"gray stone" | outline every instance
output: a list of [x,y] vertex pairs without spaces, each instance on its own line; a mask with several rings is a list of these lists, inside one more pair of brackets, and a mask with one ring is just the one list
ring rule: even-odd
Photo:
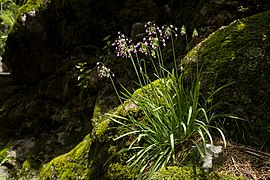
[[35,146],[36,142],[35,143],[34,138],[26,138],[24,139],[23,139],[16,141],[11,144],[13,144],[12,149],[11,147],[9,151],[8,149],[8,156],[12,159],[16,159],[20,161],[21,161],[25,160],[27,155],[34,146]]
[[0,180],[5,180],[10,178],[10,175],[8,171],[8,168],[4,166],[0,166]]
[[205,172],[208,172],[211,168],[212,170],[213,162],[213,158],[219,157],[218,156],[218,154],[222,152],[222,146],[217,146],[209,144],[206,144],[206,150],[207,150],[203,159],[204,164],[203,162],[202,168],[203,168]]

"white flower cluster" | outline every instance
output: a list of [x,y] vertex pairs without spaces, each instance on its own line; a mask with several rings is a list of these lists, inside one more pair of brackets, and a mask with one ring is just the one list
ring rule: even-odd
[[121,32],[118,32],[118,36],[119,35],[117,40],[112,44],[112,46],[116,46],[116,50],[118,58],[119,57],[124,57],[122,58],[130,57],[130,53],[134,51],[132,50],[135,50],[133,43],[132,45],[132,41],[129,37],[128,39],[124,34],[121,34]]
[[145,24],[146,32],[148,36],[152,36],[154,35],[158,37],[162,40],[165,39],[169,39],[173,34],[176,38],[178,36],[176,32],[178,31],[178,28],[172,25],[164,25],[160,28],[161,27],[156,26],[156,24],[151,22],[147,22],[149,23]]
[[169,38],[177,37],[177,33],[178,29],[174,26],[172,25],[167,26],[167,25],[160,27],[156,26],[156,24],[151,22],[147,22],[144,26],[146,30],[146,35],[141,42],[140,42],[135,45],[133,44],[131,39],[126,37],[124,34],[118,33],[118,37],[112,45],[116,47],[116,53],[118,57],[124,57],[122,58],[131,57],[131,53],[135,53],[140,52],[146,55],[150,54],[153,58],[156,58],[156,52],[161,43],[165,48],[166,44],[166,40],[171,39]]
[[109,78],[110,76],[114,77],[114,75],[110,70],[110,69],[106,67],[99,62],[97,64],[97,68],[98,76],[101,78],[106,78],[104,77]]

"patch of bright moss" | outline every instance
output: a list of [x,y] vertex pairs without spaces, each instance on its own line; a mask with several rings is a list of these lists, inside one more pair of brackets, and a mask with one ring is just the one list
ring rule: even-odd
[[242,178],[234,175],[221,172],[220,173],[214,172],[209,173],[211,174],[206,174],[198,167],[186,166],[180,167],[174,166],[170,166],[166,168],[164,168],[154,174],[151,178],[153,180],[181,180],[200,179],[210,180],[214,179],[233,180],[241,180]]
[[94,108],[93,117],[98,117],[96,116],[100,115],[101,111],[101,109],[99,105],[97,103]]
[[152,88],[152,86],[159,88],[160,88],[164,85],[161,84],[164,84],[166,80],[167,79],[158,79],[152,82],[152,83],[147,85],[142,88],[137,89],[133,94],[133,96],[134,98],[139,95],[141,95],[145,92],[142,91],[146,91]]
[[[127,100],[115,110],[112,110],[108,113],[110,114],[119,115],[124,117],[128,115],[127,114],[134,116],[132,117],[137,117],[140,110],[134,103],[129,100]],[[108,117],[105,116],[95,117],[95,115],[93,119],[96,119],[93,121],[97,121],[97,125],[95,129],[95,135],[97,135],[97,137],[100,137],[106,133],[107,128],[111,127],[113,123],[112,122]],[[139,90],[138,91],[139,93]]]
[[119,163],[114,163],[110,164],[106,174],[105,177],[106,179],[115,180],[128,180],[133,178],[134,174],[131,169],[127,166],[126,165],[122,165]]
[[22,165],[23,168],[31,168],[31,164],[32,164],[31,160],[25,160]]
[[62,180],[67,179],[87,179],[89,176],[90,170],[88,160],[88,153],[90,149],[91,141],[90,135],[89,135],[85,137],[85,139],[72,150],[68,153],[62,155],[55,158],[43,167],[41,169],[39,174],[39,178],[42,179],[54,179],[54,177],[59,177],[57,178]]
[[107,119],[104,120],[97,125],[96,131],[96,135],[99,137],[101,137],[109,126],[111,122],[111,120]]
[[[19,10],[20,13],[23,13],[34,10],[38,10],[44,3],[44,0],[28,0],[26,4],[22,6]],[[46,3],[48,2],[47,0]]]
[[1,162],[5,160],[7,158],[8,154],[8,150],[10,149],[11,145],[7,145],[9,146],[6,146],[0,150],[0,165],[1,163]]

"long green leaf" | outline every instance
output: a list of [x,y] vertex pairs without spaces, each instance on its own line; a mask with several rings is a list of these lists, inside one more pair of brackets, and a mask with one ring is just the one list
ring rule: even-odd
[[140,133],[138,132],[142,132],[139,130],[135,130],[137,131],[131,131],[119,136],[118,137],[114,139],[114,141],[118,140],[130,135]]
[[226,84],[220,87],[216,90],[208,97],[207,101],[209,101],[213,96],[224,88],[229,86],[233,84],[235,84],[235,82],[231,82],[231,83]]
[[174,136],[172,133],[170,136],[170,140],[172,155],[174,165],[176,163],[175,152],[175,147]]
[[192,112],[193,110],[191,105],[189,108],[188,116],[187,125],[187,127],[190,123],[190,121],[192,116]]

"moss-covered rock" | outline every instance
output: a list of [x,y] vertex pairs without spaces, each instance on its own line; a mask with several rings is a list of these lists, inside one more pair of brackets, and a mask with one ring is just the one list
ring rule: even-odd
[[215,179],[215,180],[219,179],[226,180],[241,180],[244,179],[240,176],[238,177],[233,174],[228,174],[225,172],[220,172],[218,173],[214,172],[207,174],[203,172],[200,168],[193,166],[195,167],[189,166],[178,167],[174,166],[170,166],[166,168],[164,168],[154,174],[153,177],[150,178],[153,180],[182,180],[199,179],[210,180]]
[[92,141],[89,135],[87,136],[86,136],[84,140],[71,151],[70,152],[57,157],[43,167],[42,168],[39,175],[40,179],[55,179],[53,178],[62,179],[74,179],[72,178],[81,179],[88,179],[91,169],[91,162],[88,162],[89,157],[88,157]]
[[10,146],[6,146],[2,148],[1,147],[0,156],[0,162],[1,164],[5,162],[4,161],[7,159],[8,153],[8,149],[9,151]]
[[129,166],[120,164],[121,163],[113,163],[111,164],[110,164],[107,171],[105,175],[105,179],[116,180],[127,180],[131,179],[130,180],[134,177],[134,173],[132,171]]
[[[191,62],[199,62],[200,67],[202,67],[204,82],[204,89],[208,91],[225,84],[234,82],[235,83],[218,94],[216,101],[221,100],[223,103],[222,111],[226,113],[235,115],[245,120],[239,120],[226,120],[225,126],[228,130],[228,134],[235,139],[240,140],[242,136],[248,142],[254,144],[254,140],[258,146],[269,148],[270,143],[269,138],[264,138],[270,136],[269,125],[269,107],[268,103],[270,100],[269,82],[270,76],[269,70],[270,66],[270,32],[269,27],[270,15],[270,10],[256,15],[251,17],[235,21],[227,27],[222,27],[193,49],[183,60],[184,63],[195,64]],[[186,73],[190,73],[191,68],[186,68]]]
[[[39,175],[40,179],[52,179],[56,177],[60,179],[67,179],[75,177],[79,179],[131,179],[134,175],[132,171],[124,163],[127,158],[128,158],[128,154],[125,153],[119,157],[114,157],[108,161],[110,157],[128,143],[124,141],[120,142],[117,142],[112,139],[118,136],[119,132],[121,131],[121,127],[117,128],[117,125],[112,121],[104,114],[97,113],[97,116],[92,117],[93,128],[92,133],[86,136],[84,140],[71,151],[63,155],[58,156],[48,163],[40,167],[40,171]],[[130,103],[126,103],[122,105],[115,109],[109,112],[120,115],[122,112],[133,111],[128,107]],[[103,106],[103,101],[98,101],[97,106]],[[107,100],[111,99],[109,96]]]

